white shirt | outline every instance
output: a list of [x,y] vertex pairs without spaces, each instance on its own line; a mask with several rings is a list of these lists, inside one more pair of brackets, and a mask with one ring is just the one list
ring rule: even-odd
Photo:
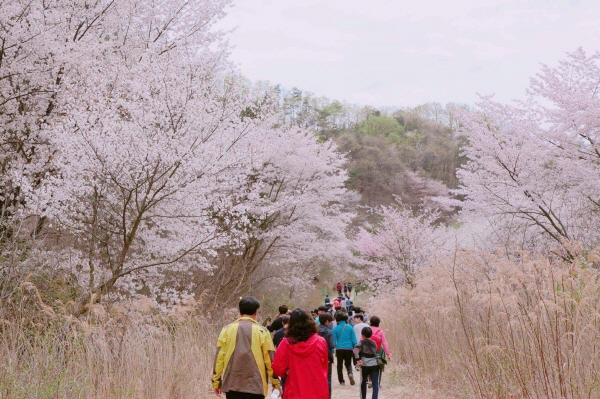
[[362,329],[365,327],[369,327],[369,325],[363,322],[360,323],[353,326],[353,327],[356,337],[358,343],[361,340],[362,336]]

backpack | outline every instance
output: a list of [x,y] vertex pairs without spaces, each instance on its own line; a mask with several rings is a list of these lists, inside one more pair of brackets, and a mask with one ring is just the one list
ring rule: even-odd
[[380,351],[382,346],[383,336],[383,332],[380,330],[376,331],[378,332],[372,334],[371,340],[372,340],[376,343],[377,347],[377,351]]

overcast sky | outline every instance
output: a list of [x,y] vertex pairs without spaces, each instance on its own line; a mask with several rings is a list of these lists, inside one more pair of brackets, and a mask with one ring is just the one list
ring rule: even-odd
[[234,0],[234,5],[220,25],[225,28],[237,28],[230,36],[233,61],[238,64],[243,74],[252,80],[267,80],[287,88],[298,87],[316,94],[357,104],[409,106],[431,101],[474,104],[477,94],[496,94],[497,99],[505,101],[522,96],[531,76],[539,70],[540,63],[555,65],[565,54],[581,46],[588,52],[600,51],[600,1],[582,0],[279,0]]

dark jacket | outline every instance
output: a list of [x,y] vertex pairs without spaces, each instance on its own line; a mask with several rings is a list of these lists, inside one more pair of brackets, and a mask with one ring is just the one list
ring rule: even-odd
[[324,325],[320,325],[317,333],[322,337],[324,338],[328,345],[328,349],[329,363],[333,363],[334,359],[334,355],[335,345],[332,330],[328,327]]
[[282,328],[283,328],[283,316],[279,315],[269,326],[267,326],[268,331],[271,332],[277,331]]
[[285,337],[285,328],[280,328],[282,329],[277,330],[274,335],[273,338],[273,342],[276,349]]
[[370,339],[364,339],[358,343],[354,350],[354,355],[356,359],[360,359],[363,363],[363,367],[378,367],[377,362],[377,344]]

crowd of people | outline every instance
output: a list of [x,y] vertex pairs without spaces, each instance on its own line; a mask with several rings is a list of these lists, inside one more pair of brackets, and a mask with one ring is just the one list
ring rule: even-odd
[[[376,316],[369,317],[363,309],[348,304],[344,307],[326,297],[325,304],[311,312],[298,308],[291,310],[286,306],[280,306],[278,317],[266,319],[263,326],[257,321],[260,304],[255,297],[242,297],[239,303],[240,318],[223,328],[218,339],[212,379],[215,394],[220,397],[224,392],[227,399],[264,399],[268,394],[270,384],[273,389],[272,398],[279,398],[282,393],[284,399],[331,399],[333,364],[337,362],[337,376],[339,384],[346,385],[344,370],[351,385],[355,385],[354,369],[360,373],[360,397],[366,399],[368,390],[372,388],[372,399],[377,399],[381,383],[381,376],[390,354],[389,346],[385,334],[380,327],[381,319]],[[352,284],[349,290],[344,298],[350,300]]]

